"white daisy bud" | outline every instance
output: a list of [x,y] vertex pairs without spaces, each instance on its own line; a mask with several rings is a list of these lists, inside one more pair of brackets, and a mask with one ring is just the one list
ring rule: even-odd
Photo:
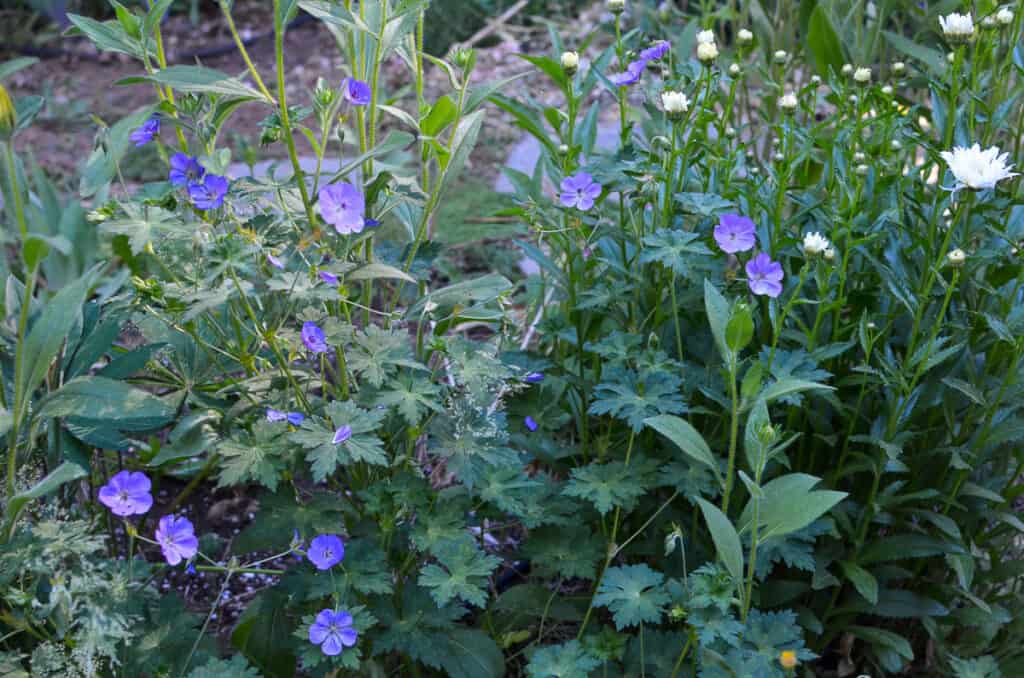
[[708,64],[718,57],[719,53],[717,46],[714,42],[708,43],[703,42],[698,44],[697,49],[697,56],[700,61],[706,64]]
[[852,75],[854,72],[854,68],[852,64],[846,63],[841,68],[841,74],[848,76]]
[[890,146],[892,150],[897,151],[901,150],[903,146],[899,140],[894,139],[890,142]]
[[782,162],[785,158],[785,157],[781,152],[777,152],[773,154],[773,160],[776,162]]
[[956,60],[956,56],[955,52],[952,52],[952,51],[947,53],[946,57],[949,64],[954,64]]
[[729,74],[734,77],[740,75],[742,71],[741,66],[737,63],[732,63],[729,68]]
[[735,138],[737,133],[734,127],[728,125],[725,129],[725,136],[728,138]]
[[662,105],[665,112],[670,119],[675,120],[681,119],[688,110],[690,105],[690,101],[684,93],[675,91],[666,91],[661,94]]
[[1006,7],[1002,7],[996,14],[996,19],[998,23],[1004,26],[1007,26],[1013,23],[1014,17],[1013,11]]
[[854,153],[853,157],[853,161],[859,164],[865,162],[866,158],[864,153],[859,151]]
[[950,265],[954,267],[960,267],[966,262],[966,253],[961,249],[958,248],[951,251],[947,254],[947,259]]
[[826,261],[831,262],[835,259],[836,255],[836,250],[830,246],[823,252],[823,257]]
[[780,98],[779,105],[784,111],[791,112],[797,108],[798,104],[797,97],[792,93],[787,93]]
[[562,54],[560,60],[562,68],[567,74],[572,75],[576,73],[579,67],[579,61],[580,61],[578,53],[573,51],[567,51]]
[[[737,34],[737,39],[740,44],[748,44],[752,42],[754,38],[754,34],[750,30],[746,29],[740,29]],[[1011,18],[1012,20],[1012,13]]]
[[939,17],[939,22],[944,34],[948,40],[955,42],[962,42],[970,39],[974,36],[975,28],[971,14],[960,14],[955,12],[943,17]]
[[816,87],[821,85],[822,81],[821,77],[817,75],[813,75],[810,79],[810,83],[811,85]]
[[784,50],[776,50],[773,56],[775,62],[780,64],[785,62],[788,58],[788,53]]
[[625,8],[625,0],[608,0],[607,7],[609,11],[615,14],[619,14],[623,12]]
[[697,33],[697,40],[698,44],[714,44],[716,40],[714,32],[711,30],[703,30]]
[[988,15],[983,17],[980,23],[981,23],[982,28],[989,29],[993,29],[997,27],[997,21],[995,15]]
[[871,78],[871,69],[864,67],[860,67],[855,70],[853,77],[854,80],[859,83],[866,83],[870,82]]
[[905,63],[901,61],[897,61],[892,64],[892,73],[899,75],[905,73],[906,69]]
[[821,255],[830,247],[830,241],[818,232],[810,232],[804,235],[803,244],[803,248],[804,254],[810,257]]
[[848,102],[855,105],[858,101],[858,97],[855,95],[851,94],[848,98]]
[[886,85],[881,88],[882,93],[886,95],[892,95],[894,91],[893,87],[890,85]]
[[866,164],[860,164],[855,167],[855,172],[857,175],[864,176],[868,174],[870,170],[869,166]]

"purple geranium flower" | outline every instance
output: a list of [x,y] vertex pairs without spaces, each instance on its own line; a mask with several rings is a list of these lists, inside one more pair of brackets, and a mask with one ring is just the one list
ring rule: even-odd
[[651,61],[663,58],[668,52],[670,48],[670,43],[667,41],[658,41],[648,48],[641,51],[640,54],[641,59],[645,61]]
[[170,514],[162,517],[159,522],[155,534],[155,540],[159,543],[164,557],[168,564],[176,565],[185,560],[191,559],[198,552],[198,540],[195,535],[193,524],[185,517],[176,517]]
[[345,552],[344,543],[339,536],[332,534],[323,534],[312,539],[306,555],[318,570],[328,570],[343,560]]
[[184,186],[203,180],[206,170],[201,166],[196,158],[189,156],[184,153],[179,152],[172,156],[169,162],[170,166],[169,177],[169,181],[176,186]]
[[319,646],[324,654],[328,656],[335,656],[341,653],[344,647],[351,647],[356,644],[358,636],[357,632],[353,627],[353,618],[348,612],[344,611],[335,612],[329,609],[324,609],[317,616],[315,622],[309,627],[309,639],[311,643]]
[[536,431],[539,426],[537,422],[530,416],[526,416],[524,420],[525,426],[532,432]]
[[345,442],[351,438],[353,433],[352,428],[348,425],[343,425],[337,429],[332,439],[333,444],[337,445]]
[[307,349],[316,354],[325,353],[328,349],[325,337],[323,332],[317,324],[311,321],[306,321],[303,326],[301,333],[302,340]]
[[151,485],[150,479],[143,472],[133,472],[125,470],[118,473],[111,477],[105,485],[100,488],[98,495],[99,501],[109,508],[117,516],[141,515],[146,513],[152,507],[153,499],[150,493]]
[[305,415],[300,412],[289,412],[286,417],[288,423],[294,426],[299,426],[303,423],[305,419]]
[[725,214],[720,217],[720,221],[714,230],[714,237],[721,250],[731,254],[748,251],[754,247],[756,240],[755,234],[756,228],[754,222],[749,218],[734,214]]
[[538,383],[544,380],[545,376],[543,372],[530,372],[523,378],[524,382],[532,384]]
[[320,271],[319,276],[326,284],[332,287],[337,287],[339,284],[339,278],[332,273],[325,271]]
[[280,422],[286,420],[288,415],[285,412],[271,408],[267,408],[266,413],[266,417],[267,421],[272,422]]
[[639,81],[647,65],[647,61],[643,58],[630,63],[622,73],[614,74],[608,78],[615,86],[626,86],[634,84]]
[[372,96],[372,92],[370,86],[366,83],[357,79],[349,77],[344,79],[341,84],[342,94],[345,100],[356,106],[366,106],[371,102]]
[[141,147],[149,143],[160,133],[161,123],[159,116],[154,115],[147,120],[139,127],[131,133],[129,139],[134,143],[136,147]]
[[267,253],[267,258],[268,262],[273,266],[281,270],[284,270],[285,266],[284,262],[280,259],[272,254]]
[[361,232],[366,224],[364,215],[365,209],[365,199],[363,194],[355,185],[348,183],[329,184],[320,189],[319,194],[318,209],[325,222],[333,226],[339,234],[348,234]]
[[227,178],[218,175],[208,174],[199,182],[189,183],[188,190],[189,196],[194,206],[198,209],[204,210],[217,209],[223,204],[224,198],[228,191],[229,185]]
[[592,176],[586,172],[579,172],[574,175],[567,177],[562,181],[560,199],[562,204],[567,207],[574,207],[582,211],[586,211],[593,207],[596,199],[600,196],[602,189],[601,185],[595,182]]
[[781,264],[773,261],[767,253],[760,253],[745,265],[750,289],[756,295],[768,296],[774,298],[778,297],[782,291],[782,282],[784,275]]

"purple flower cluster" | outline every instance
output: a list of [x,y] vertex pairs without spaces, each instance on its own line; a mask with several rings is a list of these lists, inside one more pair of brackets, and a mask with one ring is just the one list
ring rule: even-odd
[[148,119],[138,128],[133,131],[129,137],[136,147],[142,147],[154,140],[159,134],[161,127],[161,121],[158,115],[154,115]]
[[650,62],[663,58],[668,52],[671,46],[668,41],[658,41],[651,46],[641,51],[637,60],[631,61],[623,72],[611,75],[609,79],[613,85],[620,87],[631,85],[639,81],[643,73]]
[[[146,514],[153,505],[153,498],[151,494],[151,480],[143,473],[124,470],[114,475],[100,489],[98,493],[99,501],[110,509],[113,514],[122,517]],[[168,564],[176,565],[195,556],[198,551],[198,544],[193,525],[187,518],[165,515],[160,520],[154,536]]]
[[216,209],[221,206],[229,188],[229,180],[225,177],[207,173],[204,167],[199,163],[197,158],[178,152],[170,160],[169,181],[174,185],[180,187],[186,187],[189,197],[195,207],[202,210]]
[[[725,214],[720,217],[719,223],[714,230],[714,238],[719,248],[724,252],[734,254],[751,251],[756,245],[756,225],[750,218],[734,214]],[[769,254],[762,252],[750,259],[745,266],[750,290],[754,295],[776,298],[781,294],[784,274],[781,264],[772,260]]]
[[290,424],[297,426],[301,425],[305,419],[305,415],[300,412],[285,412],[271,408],[267,408],[266,413],[266,419],[270,422],[277,422],[286,421]]
[[353,184],[343,182],[327,185],[321,188],[318,195],[318,210],[325,222],[334,227],[337,232],[344,235],[361,232],[366,226],[370,225],[365,218],[365,198],[361,190]]
[[579,209],[581,211],[587,211],[593,207],[602,190],[601,185],[595,182],[593,178],[589,173],[581,171],[564,179],[561,183],[560,201],[566,207]]

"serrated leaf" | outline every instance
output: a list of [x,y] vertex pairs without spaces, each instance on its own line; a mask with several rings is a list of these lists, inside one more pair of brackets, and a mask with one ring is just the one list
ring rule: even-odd
[[430,563],[422,567],[417,582],[422,586],[429,589],[431,596],[438,605],[443,607],[457,598],[477,607],[482,607],[486,604],[488,578],[502,561],[495,556],[483,553],[471,545],[460,544],[442,550],[438,557],[439,564]]
[[671,600],[663,587],[664,576],[642,564],[613,567],[606,570],[594,599],[594,605],[605,606],[612,611],[615,624],[618,630],[643,623],[657,624],[662,619],[663,607]]

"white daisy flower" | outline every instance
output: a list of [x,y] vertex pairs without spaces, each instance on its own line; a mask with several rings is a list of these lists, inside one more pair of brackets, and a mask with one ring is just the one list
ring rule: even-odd
[[803,244],[803,250],[806,256],[815,256],[820,255],[830,248],[830,241],[818,232],[810,232],[804,235]]
[[946,37],[951,40],[967,40],[973,37],[975,32],[975,28],[971,14],[960,14],[955,12],[943,17],[939,18],[940,25]]
[[993,189],[998,182],[1019,175],[1011,171],[1013,164],[1007,164],[1008,153],[1001,153],[995,145],[983,151],[977,143],[969,148],[956,146],[951,152],[945,151],[940,154],[949,166],[957,181],[956,189],[966,187],[972,190]]
[[669,118],[678,119],[689,109],[690,102],[685,93],[674,91],[666,91],[661,94],[662,107]]

